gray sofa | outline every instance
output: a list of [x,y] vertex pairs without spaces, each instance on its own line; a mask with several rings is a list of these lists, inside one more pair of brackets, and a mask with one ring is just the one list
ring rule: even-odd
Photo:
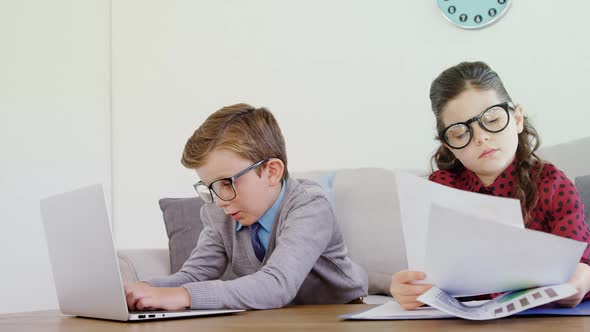
[[[363,267],[369,273],[369,297],[364,300],[369,303],[380,303],[390,299],[388,290],[390,279],[392,274],[407,267],[406,258],[399,214],[399,207],[395,183],[395,171],[375,168],[345,169],[330,172],[322,172],[294,173],[294,177],[312,178],[323,184],[332,197],[338,220],[342,230],[352,259]],[[119,250],[118,255],[121,272],[125,282],[135,281],[158,275],[167,275],[178,269],[196,242],[199,230],[198,212],[199,204],[196,198],[166,201],[161,203],[172,250],[166,249],[139,249]],[[552,162],[566,173],[576,184],[588,211],[590,193],[590,137],[580,139],[541,149],[540,154],[543,158]],[[189,220],[196,228],[191,230],[185,226],[175,229],[168,223],[175,218],[183,218],[185,223]],[[180,254],[176,237],[184,237],[184,252]],[[429,171],[425,170],[405,170],[425,177]],[[225,277],[231,279],[231,272]]]

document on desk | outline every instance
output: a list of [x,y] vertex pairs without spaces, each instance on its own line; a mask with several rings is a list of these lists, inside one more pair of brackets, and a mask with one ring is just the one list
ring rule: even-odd
[[388,302],[373,308],[359,312],[343,315],[339,318],[350,320],[395,320],[418,319],[431,319],[450,318],[454,316],[452,315],[432,307],[422,307],[412,310],[404,310],[397,302],[389,301]]
[[418,300],[430,306],[425,306],[412,310],[405,310],[398,303],[391,301],[371,309],[360,312],[340,316],[340,318],[351,320],[392,320],[458,318],[473,320],[484,320],[495,319],[515,315],[533,315],[537,314],[552,315],[590,315],[590,301],[580,304],[578,308],[551,308],[531,309],[554,301],[568,297],[576,293],[576,289],[568,283],[554,286],[548,286],[506,293],[492,300],[461,302],[439,289],[434,287],[419,297]]
[[436,287],[433,287],[425,293],[418,297],[419,301],[448,314],[458,317],[471,320],[486,320],[500,318],[510,316],[520,312],[574,295],[577,291],[575,287],[567,283],[559,285],[540,287],[518,291],[508,292],[484,303],[476,305],[465,305],[453,297]]
[[[448,187],[408,173],[397,171],[396,177],[400,209],[400,215],[402,226],[409,270],[424,271],[424,265],[426,245],[426,237],[428,233],[428,222],[432,203],[459,211],[471,216],[485,216],[489,220],[514,226],[523,229],[524,225],[519,201],[517,199],[497,197],[464,191]],[[428,278],[424,283],[431,283]]]
[[508,225],[489,221],[432,203],[430,210],[424,271],[435,286],[452,296],[467,296],[502,292],[542,286],[557,285],[567,282],[575,270],[586,247],[587,243],[543,232],[513,227]]

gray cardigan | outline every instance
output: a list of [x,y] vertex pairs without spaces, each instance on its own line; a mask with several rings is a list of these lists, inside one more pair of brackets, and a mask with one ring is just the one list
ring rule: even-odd
[[[336,221],[333,206],[320,186],[313,181],[289,179],[286,183],[286,191],[273,225],[266,255],[262,262],[258,261],[253,251],[248,232],[236,232],[236,222],[213,204],[207,204],[201,210],[201,219],[204,225],[196,247],[179,272],[169,276],[145,280],[151,285],[161,287],[184,287],[191,295],[191,309],[235,308],[240,309],[266,309],[283,307],[288,304],[330,304],[345,303],[367,295],[368,279],[366,272],[347,257],[347,251],[342,234]],[[238,279],[226,281],[218,280],[223,274],[228,264]]]

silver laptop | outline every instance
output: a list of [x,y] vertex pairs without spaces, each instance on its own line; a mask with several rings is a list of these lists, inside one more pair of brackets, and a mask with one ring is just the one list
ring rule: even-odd
[[105,201],[105,197],[102,185],[95,185],[57,195],[41,200],[41,211],[61,313],[71,315],[123,321],[131,321],[226,314],[239,312],[244,310],[193,310],[171,311],[128,311],[120,272]]

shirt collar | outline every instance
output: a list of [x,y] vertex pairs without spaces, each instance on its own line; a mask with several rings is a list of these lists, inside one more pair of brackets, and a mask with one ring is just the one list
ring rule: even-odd
[[464,180],[468,188],[471,188],[471,191],[487,194],[491,194],[495,196],[510,197],[514,197],[515,193],[514,189],[516,181],[516,171],[517,161],[516,157],[509,166],[496,178],[492,184],[486,187],[475,173],[465,168]]
[[[279,207],[283,199],[285,192],[286,185],[286,181],[284,179],[282,183],[282,188],[280,193],[277,199],[274,203],[263,215],[258,221],[262,228],[269,232],[270,232],[275,219],[278,212]],[[243,227],[240,223],[236,221],[237,226],[236,227],[236,231],[240,231]]]

